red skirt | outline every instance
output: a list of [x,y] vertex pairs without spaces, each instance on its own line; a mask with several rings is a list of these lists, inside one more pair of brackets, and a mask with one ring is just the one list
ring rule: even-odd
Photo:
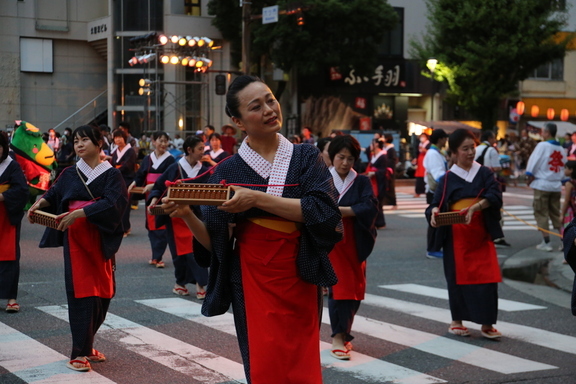
[[243,289],[245,302],[251,384],[269,384],[272,377],[275,384],[293,384],[297,383],[322,384],[319,344],[319,321],[318,290],[316,286],[304,281],[299,277],[296,262],[300,241],[300,231],[287,233],[263,227],[250,221],[237,227],[237,251],[240,257]]
[[[146,228],[151,231],[158,230],[163,230],[167,228],[164,226],[157,227],[156,224],[156,217],[153,215],[149,214],[147,208],[145,212],[146,216]],[[146,177],[146,185],[154,184],[158,178],[163,174],[160,173],[148,173]],[[148,200],[149,193],[147,193],[146,196],[146,200]]]
[[336,300],[364,300],[366,285],[366,262],[359,263],[356,245],[356,241],[354,233],[354,217],[343,218],[344,232],[343,239],[337,244],[329,255],[330,260],[338,279],[338,283],[332,287],[333,297]]
[[452,224],[454,256],[456,275],[456,284],[460,285],[473,284],[497,283],[502,281],[496,250],[493,242],[489,234],[485,228],[483,216],[481,211],[475,211],[470,224]]
[[193,235],[190,229],[184,221],[183,219],[175,217],[177,218],[170,218],[172,224],[173,234],[172,234],[175,243],[177,256],[187,255],[193,253]]
[[0,252],[0,261],[15,261],[17,249],[16,245],[17,241],[17,227],[11,224],[8,216],[8,212],[5,206],[5,201],[0,202],[0,244],[2,244],[2,252]]

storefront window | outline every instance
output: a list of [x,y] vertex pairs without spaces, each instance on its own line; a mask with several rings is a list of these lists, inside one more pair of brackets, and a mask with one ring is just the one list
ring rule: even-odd
[[201,0],[184,0],[185,2],[185,11],[187,15],[196,16],[201,16]]

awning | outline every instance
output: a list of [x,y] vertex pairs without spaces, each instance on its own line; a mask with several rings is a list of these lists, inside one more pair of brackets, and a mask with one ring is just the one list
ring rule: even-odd
[[476,135],[480,135],[481,131],[480,129],[471,126],[457,121],[414,121],[408,123],[408,128],[410,136],[413,133],[417,135],[421,133],[426,129],[441,129],[449,134],[460,128],[467,129],[471,131]]

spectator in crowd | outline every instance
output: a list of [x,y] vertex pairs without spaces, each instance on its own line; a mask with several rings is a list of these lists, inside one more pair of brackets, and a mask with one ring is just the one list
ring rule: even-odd
[[237,141],[234,136],[236,135],[236,128],[229,124],[227,124],[222,127],[222,133],[221,137],[222,149],[230,154],[234,154],[236,151]]
[[301,133],[301,143],[314,144],[315,144],[315,140],[312,134],[312,132],[310,128],[306,126],[302,128]]
[[175,134],[173,141],[172,139],[172,144],[173,148],[178,149],[176,150],[182,151],[183,149],[183,145],[184,141],[179,134]]
[[567,154],[568,160],[576,160],[576,132],[575,132],[571,134],[571,139],[568,143],[570,144],[567,147]]
[[49,137],[47,143],[48,145],[56,155],[60,148],[60,140],[56,135],[56,131],[53,129],[49,129],[48,134]]

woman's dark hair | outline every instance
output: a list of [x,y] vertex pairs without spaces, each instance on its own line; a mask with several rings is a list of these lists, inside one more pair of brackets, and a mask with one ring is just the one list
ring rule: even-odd
[[83,125],[75,129],[72,135],[73,141],[77,137],[81,138],[88,137],[90,140],[96,147],[101,148],[103,144],[103,137],[101,132],[98,128],[91,126],[87,125]]
[[155,141],[159,139],[161,137],[165,137],[168,141],[169,139],[169,137],[167,133],[163,131],[157,131],[152,134],[152,140]]
[[388,134],[388,133],[384,135],[385,142],[387,143],[391,143],[393,142],[393,138],[392,134]]
[[204,143],[201,137],[200,137],[196,135],[191,135],[187,137],[186,138],[183,144],[183,150],[186,156],[187,154],[188,156],[188,148],[194,148],[200,143]]
[[[565,167],[574,171],[575,169],[576,171],[576,161],[572,160],[569,161],[568,160],[565,166]],[[576,178],[576,174],[573,174],[573,177]]]
[[323,152],[325,147],[328,143],[332,141],[332,138],[330,137],[323,137],[325,138],[320,138],[316,143],[317,148],[321,151],[319,152]]
[[117,129],[115,130],[114,131],[112,135],[114,137],[112,138],[121,137],[123,138],[125,143],[127,143],[127,137],[128,139],[127,132],[121,129]]
[[373,139],[373,143],[380,149],[383,149],[384,147],[385,142],[384,139],[380,138],[378,139]]
[[227,92],[226,97],[226,105],[225,110],[226,114],[230,117],[241,117],[239,110],[239,106],[238,93],[244,89],[245,87],[254,82],[260,82],[264,83],[259,77],[247,75],[243,75],[236,78],[230,85]]
[[461,128],[456,130],[451,134],[449,136],[449,148],[452,153],[456,154],[459,146],[468,138],[472,139],[474,141],[476,140],[475,136],[470,130]]
[[351,155],[354,157],[355,161],[359,158],[361,152],[361,148],[359,142],[353,136],[349,135],[336,136],[330,143],[330,145],[328,148],[329,159],[333,162],[334,158],[340,151],[344,149],[348,149]]
[[208,138],[208,142],[209,141],[213,138],[216,138],[221,141],[221,135],[219,133],[213,132],[215,133],[210,134]]
[[0,158],[0,162],[4,161],[8,156],[9,152],[9,139],[6,132],[2,131],[0,131],[0,145],[2,148],[2,155]]

